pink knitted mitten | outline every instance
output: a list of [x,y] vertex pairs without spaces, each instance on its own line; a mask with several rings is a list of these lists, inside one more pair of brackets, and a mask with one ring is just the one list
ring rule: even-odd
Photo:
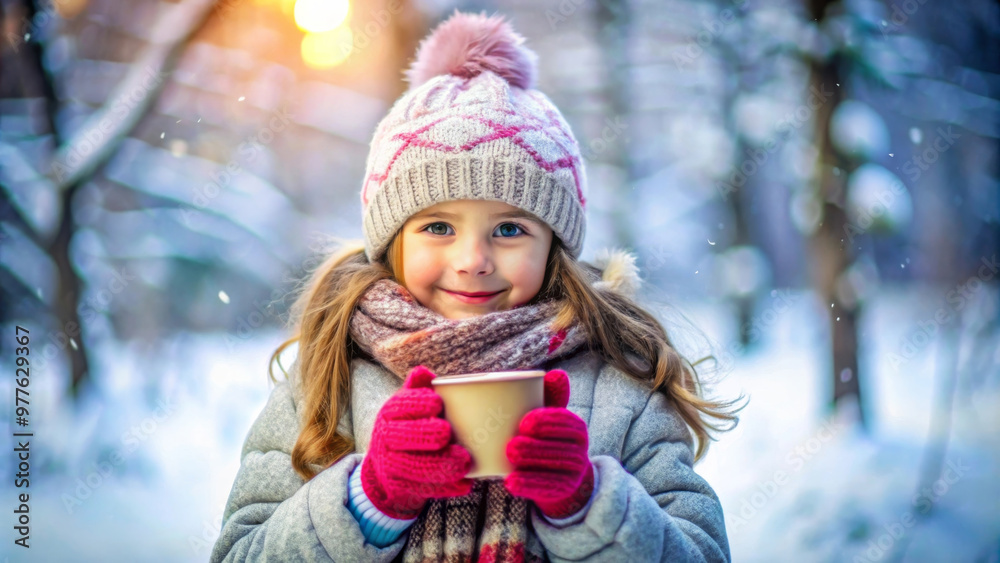
[[407,519],[418,515],[428,499],[467,495],[471,490],[473,482],[463,476],[471,470],[472,458],[468,451],[453,441],[452,426],[441,416],[444,403],[431,387],[431,381],[436,375],[424,366],[416,366],[409,374],[402,387],[386,401],[377,415],[372,434],[371,446],[362,463],[361,481],[364,491],[375,507],[392,518]]
[[518,434],[508,442],[506,452],[508,459],[515,468],[505,479],[505,486],[513,495],[530,498],[547,517],[562,518],[574,514],[586,505],[592,493],[594,482],[593,466],[588,455],[588,434],[585,422],[566,408],[569,398],[569,378],[563,370],[551,370],[545,376],[545,407],[532,410],[520,421]]

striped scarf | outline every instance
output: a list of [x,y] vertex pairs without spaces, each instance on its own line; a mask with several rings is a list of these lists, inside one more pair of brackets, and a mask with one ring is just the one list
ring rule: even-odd
[[[552,325],[562,303],[547,301],[459,320],[448,319],[419,304],[405,288],[391,279],[383,279],[373,284],[361,299],[351,321],[351,336],[357,345],[387,369],[404,379],[413,367],[422,364],[438,375],[540,368],[546,361],[569,355],[586,342],[584,331],[576,323],[564,330],[555,330]],[[430,500],[410,530],[407,542],[397,561],[413,563],[478,561],[482,562],[547,561],[544,549],[530,528],[529,500],[509,494],[501,478],[477,479],[469,495]]]

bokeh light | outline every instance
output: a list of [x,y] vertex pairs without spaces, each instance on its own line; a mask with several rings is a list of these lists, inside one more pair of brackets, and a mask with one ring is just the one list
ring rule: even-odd
[[314,68],[330,68],[338,65],[348,58],[352,50],[352,32],[348,26],[342,26],[330,31],[319,33],[307,33],[302,41],[301,48],[302,58],[307,65]]
[[297,0],[294,9],[294,16],[296,24],[304,31],[312,33],[328,32],[337,28],[346,20],[350,10],[350,3],[346,0]]

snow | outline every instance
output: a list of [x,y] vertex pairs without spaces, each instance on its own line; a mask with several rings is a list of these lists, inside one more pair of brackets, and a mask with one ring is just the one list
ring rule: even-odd
[[[761,349],[734,362],[732,372],[715,389],[722,397],[747,392],[752,397],[737,429],[723,437],[696,468],[712,485],[722,500],[734,561],[970,561],[996,551],[1000,525],[1000,483],[996,478],[1000,463],[1000,390],[998,384],[1000,356],[993,355],[979,386],[958,387],[948,447],[930,473],[930,493],[920,496],[920,472],[927,460],[927,440],[943,367],[939,365],[945,340],[935,338],[900,365],[893,361],[940,304],[947,290],[926,288],[882,291],[860,318],[862,391],[872,432],[866,434],[850,423],[850,408],[826,414],[820,401],[830,376],[822,321],[815,316],[823,307],[811,294],[799,294],[787,312],[782,313],[762,341]],[[995,315],[986,302],[997,302],[996,289],[981,293],[981,307],[968,307],[964,320],[980,311]],[[695,325],[719,312],[708,309],[689,313]],[[997,334],[987,335],[985,350],[996,350]],[[735,338],[735,325],[717,332]]]
[[[971,332],[985,326],[976,314],[995,314],[996,287],[985,285],[963,311],[955,311],[955,333],[945,326],[903,363],[890,362],[942,304],[948,288],[884,288],[867,302],[859,321],[861,378],[871,433],[864,433],[851,423],[851,407],[827,413],[829,308],[810,292],[781,288],[758,304],[756,340],[742,353],[730,304],[703,300],[656,308],[682,350],[690,354],[704,344],[682,315],[711,341],[723,371],[712,378],[716,397],[750,396],[738,428],[721,436],[695,468],[716,490],[723,505],[734,561],[970,561],[995,556],[1000,529],[1000,408],[1000,374],[995,331],[978,333],[988,344],[976,354]],[[240,338],[227,334],[183,334],[152,351],[128,344],[96,346],[94,366],[104,385],[74,420],[69,405],[54,392],[62,383],[41,373],[32,377],[32,397],[41,396],[33,420],[31,508],[31,561],[78,560],[206,561],[218,535],[224,506],[239,465],[242,442],[273,387],[266,374],[268,356],[285,337],[284,332],[262,329]],[[959,367],[951,429],[931,425],[951,360]],[[928,435],[938,432],[950,437],[939,457],[929,456]],[[930,475],[928,492],[919,497],[922,470]],[[5,525],[6,545],[11,545],[13,530]],[[295,351],[289,350],[282,359],[286,367]]]
[[[240,448],[250,426],[264,405],[273,386],[266,374],[267,360],[285,335],[261,329],[244,340],[230,335],[180,335],[153,354],[126,344],[93,348],[97,356],[94,367],[104,378],[100,396],[88,397],[82,418],[72,421],[64,400],[50,401],[32,412],[32,451],[30,559],[13,552],[11,561],[53,561],[71,558],[82,561],[206,561],[220,529],[223,509],[240,463]],[[54,384],[46,388],[43,375],[32,375],[32,398],[42,394],[53,398]],[[12,545],[14,531],[5,525],[5,545]]]

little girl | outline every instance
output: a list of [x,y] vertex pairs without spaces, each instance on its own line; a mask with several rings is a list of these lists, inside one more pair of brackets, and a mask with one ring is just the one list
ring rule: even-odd
[[[502,18],[456,13],[425,39],[408,74],[410,88],[375,129],[362,192],[364,242],[332,256],[315,271],[292,310],[297,335],[276,349],[271,364],[287,346],[298,340],[298,356],[250,430],[242,449],[242,462],[224,512],[224,525],[210,560],[335,561],[730,561],[722,508],[714,491],[691,467],[706,451],[710,431],[737,420],[729,405],[702,399],[695,369],[676,352],[662,326],[632,300],[639,282],[632,255],[618,251],[596,261],[602,268],[578,261],[585,230],[585,182],[579,146],[556,107],[533,87],[536,57]],[[503,479],[468,479],[472,457],[456,440],[430,382],[436,375],[522,369],[545,369],[545,406],[525,415],[505,452],[514,470]]]

